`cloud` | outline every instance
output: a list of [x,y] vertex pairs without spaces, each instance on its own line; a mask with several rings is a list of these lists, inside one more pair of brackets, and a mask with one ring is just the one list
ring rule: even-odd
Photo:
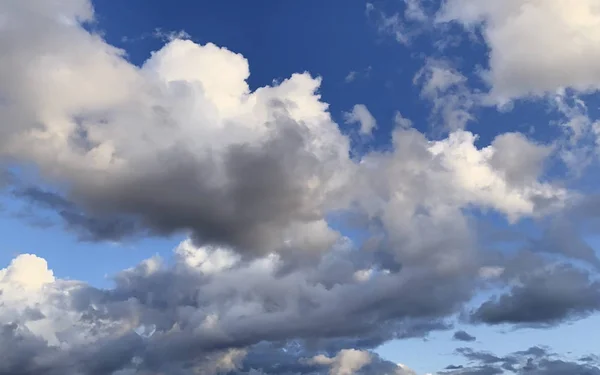
[[552,375],[565,374],[589,374],[591,375],[600,374],[600,369],[593,364],[585,363],[585,361],[572,361],[562,358],[542,347],[532,347],[524,351],[518,351],[507,355],[503,357],[496,356],[488,352],[478,351],[468,348],[460,348],[456,351],[462,355],[472,363],[468,366],[456,365],[451,365],[446,368],[447,371],[438,372],[439,374],[454,375],[480,375],[505,374],[509,373],[520,374]]
[[[474,100],[463,76],[446,63],[430,60],[415,80],[445,126],[445,136],[429,139],[398,113],[390,147],[351,158],[349,138],[339,131],[318,91],[322,80],[307,73],[294,74],[279,83],[249,90],[249,64],[242,55],[212,44],[200,45],[173,35],[139,67],[130,63],[122,52],[85,27],[95,19],[91,3],[83,0],[59,1],[1,3],[0,13],[7,15],[0,25],[0,118],[0,162],[16,169],[33,166],[37,173],[29,179],[25,173],[2,179],[5,191],[36,209],[48,211],[85,241],[118,241],[144,235],[186,234],[190,237],[175,249],[172,262],[153,257],[115,275],[113,287],[104,289],[56,277],[42,258],[22,254],[0,272],[0,349],[7,359],[0,364],[0,374],[175,374],[232,372],[254,374],[415,374],[411,369],[381,359],[372,351],[384,342],[452,329],[452,320],[484,283],[507,285],[519,281],[507,295],[477,308],[472,319],[489,324],[557,321],[595,311],[596,286],[589,274],[569,266],[569,260],[589,257],[585,250],[562,251],[564,264],[551,269],[546,261],[526,263],[497,258],[484,251],[474,221],[478,210],[491,210],[513,223],[524,218],[542,219],[568,209],[574,193],[543,175],[553,149],[517,133],[500,134],[489,144],[480,144],[477,135],[465,129]],[[378,124],[364,105],[356,105],[347,119],[361,125],[361,134],[371,134]],[[424,17],[417,2],[408,1],[405,16],[419,23]],[[543,264],[545,273],[526,275],[523,266]],[[549,307],[541,316],[528,316],[530,306]],[[341,232],[351,233],[362,240],[346,238]],[[342,230],[329,225],[337,217]]]
[[370,353],[353,349],[347,349],[339,352],[336,356],[332,358],[322,355],[316,356],[308,360],[308,363],[319,365],[323,365],[330,366],[330,375],[352,375],[366,365],[371,362]]
[[480,100],[477,94],[471,91],[467,84],[467,78],[457,70],[448,62],[440,59],[428,58],[421,69],[416,73],[413,79],[413,84],[421,86],[421,97],[428,100],[432,103],[432,119],[441,124],[442,128],[451,130],[464,129],[468,123],[474,120],[472,111],[475,106]]
[[465,331],[461,330],[454,332],[453,339],[455,340],[469,342],[476,341],[476,337],[473,336],[469,334]]
[[353,124],[357,123],[360,124],[360,133],[364,135],[371,135],[373,130],[378,126],[375,119],[364,104],[355,104],[351,112],[344,112],[344,118],[347,124]]
[[397,127],[404,129],[408,129],[412,127],[413,126],[413,122],[409,119],[404,117],[399,111],[396,111],[394,115],[394,125]]
[[[245,81],[249,74],[247,61],[241,56],[210,44],[200,46],[188,40],[172,39],[140,67],[132,66],[117,49],[77,24],[79,19],[91,19],[89,4],[83,0],[61,4],[54,2],[41,12],[33,11],[28,4],[7,5],[6,12],[15,20],[30,20],[40,26],[24,31],[18,22],[6,24],[0,44],[6,53],[0,64],[5,73],[0,76],[3,90],[11,105],[3,106],[0,113],[11,125],[3,128],[0,157],[38,164],[45,178],[65,192],[64,198],[77,208],[61,209],[67,220],[80,226],[106,226],[106,237],[111,240],[142,229],[160,235],[189,230],[199,242],[225,243],[255,254],[279,250],[281,243],[292,240],[291,247],[302,245],[292,242],[308,229],[321,226],[325,210],[336,206],[336,191],[344,182],[351,168],[348,156],[348,141],[331,120],[317,92],[321,79],[298,73],[274,87],[265,87],[251,93]],[[322,242],[311,240],[318,247],[328,247],[336,236],[333,230],[324,229]],[[127,227],[86,221],[97,216],[131,224]],[[31,41],[26,44],[16,42],[24,35]],[[52,59],[38,58],[51,53]]]
[[[326,216],[332,212],[382,218],[384,232],[397,232],[394,247],[413,241],[417,247],[434,245],[414,240],[412,216],[422,208],[431,213],[418,216],[422,226],[464,226],[462,210],[473,204],[496,209],[512,218],[537,214],[539,202],[560,205],[567,193],[563,189],[534,180],[543,160],[542,149],[523,138],[518,146],[536,153],[522,173],[516,169],[522,165],[505,165],[492,157],[494,152],[507,154],[510,144],[503,145],[500,136],[494,145],[480,149],[473,146],[476,136],[459,130],[436,142],[430,142],[420,133],[402,128],[394,134],[396,151],[389,154],[371,153],[358,163],[350,158],[349,140],[333,121],[318,92],[321,80],[306,73],[293,75],[280,83],[250,92],[246,80],[250,73],[245,57],[211,44],[199,45],[189,40],[173,39],[155,53],[140,67],[129,64],[121,52],[79,24],[94,19],[90,5],[83,0],[49,5],[43,12],[33,11],[26,2],[7,6],[6,12],[27,22],[8,23],[0,43],[6,46],[2,66],[0,80],[11,105],[0,107],[0,115],[8,119],[0,145],[0,158],[36,165],[47,188],[23,182],[12,191],[38,205],[55,210],[64,221],[84,239],[117,241],[136,235],[167,235],[186,231],[196,243],[229,246],[251,258],[278,252],[299,263],[321,256],[331,247],[344,241],[339,233],[327,225]],[[377,124],[365,106],[356,105],[348,118],[360,123],[363,134],[369,134]],[[377,209],[377,199],[387,202],[392,197],[386,189],[404,190],[411,199],[397,199],[395,211]],[[433,73],[423,91],[429,93],[447,90],[456,80],[437,79]],[[40,27],[26,30],[30,43],[15,43],[26,33],[22,29],[29,20]],[[456,230],[445,229],[440,232],[469,237],[467,227]],[[411,162],[426,168],[435,167],[435,172],[412,171]],[[478,182],[467,177],[473,173],[480,176]],[[444,180],[448,190],[435,187]],[[433,186],[422,190],[422,180]],[[409,155],[400,146],[416,152]],[[38,58],[51,53],[52,59]]]
[[[365,282],[354,282],[350,275],[327,288],[323,281],[329,272],[321,267],[279,275],[277,258],[271,257],[246,263],[230,250],[210,247],[194,248],[191,242],[184,242],[175,251],[173,264],[168,266],[157,258],[151,258],[116,275],[114,289],[97,289],[78,281],[70,281],[55,278],[44,260],[32,255],[19,255],[7,268],[0,271],[1,303],[0,321],[9,323],[3,326],[1,345],[9,345],[10,340],[18,340],[23,346],[11,346],[7,361],[0,364],[0,373],[41,373],[58,374],[85,373],[112,374],[118,370],[157,371],[182,371],[189,366],[206,369],[207,373],[216,373],[218,368],[243,368],[247,357],[248,364],[257,365],[255,356],[267,342],[301,343],[293,357],[296,363],[303,358],[316,358],[311,364],[329,366],[332,373],[351,374],[370,363],[376,367],[386,364],[366,352],[392,337],[408,337],[435,329],[424,316],[439,314],[429,300],[411,300],[414,281],[398,289],[404,282],[399,276],[382,275]],[[270,348],[261,358],[281,352],[281,348]],[[347,258],[347,254],[339,254],[338,263]],[[318,353],[337,353],[333,358]]]
[[355,71],[350,71],[344,79],[346,83],[348,83],[353,82],[356,78],[358,73]]
[[490,50],[489,59],[489,70],[485,76],[491,87],[491,96],[501,102],[529,95],[542,95],[553,92],[561,88],[571,88],[581,91],[596,91],[600,84],[600,72],[594,62],[600,57],[600,8],[595,0],[584,0],[574,3],[568,0],[549,1],[541,0],[510,0],[499,3],[474,0],[450,0],[445,2],[437,17],[438,22],[457,21],[467,29],[479,28]]
[[[137,228],[135,222],[126,218],[99,216],[90,216],[83,211],[75,204],[56,192],[45,190],[35,186],[20,186],[14,183],[13,195],[24,200],[29,203],[35,208],[40,208],[51,212],[55,212],[64,223],[67,230],[71,231],[77,234],[78,238],[83,241],[118,241],[128,237],[135,233],[143,232]],[[36,210],[32,210],[29,214],[35,221]]]
[[600,284],[586,271],[567,265],[547,266],[532,269],[518,276],[516,283],[508,293],[484,303],[471,314],[473,320],[490,324],[501,324],[506,323],[532,325],[539,324],[546,325],[559,323],[563,321],[588,315],[600,309]]
[[397,42],[408,47],[415,38],[419,36],[422,32],[423,27],[430,19],[425,8],[420,0],[403,0],[404,12],[398,12],[391,14],[381,10],[372,3],[367,3],[365,10],[367,17],[373,21],[377,27],[380,33],[393,36]]

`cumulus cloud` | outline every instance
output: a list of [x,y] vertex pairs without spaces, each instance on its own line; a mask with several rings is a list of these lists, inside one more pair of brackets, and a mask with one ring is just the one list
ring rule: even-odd
[[[275,251],[284,241],[293,241],[302,231],[321,225],[324,210],[335,207],[338,187],[344,182],[349,171],[348,142],[331,119],[317,92],[321,80],[306,74],[297,74],[277,85],[250,92],[245,81],[249,74],[247,62],[242,56],[210,44],[200,46],[188,40],[174,39],[152,55],[141,67],[133,66],[123,57],[123,53],[81,27],[77,22],[92,19],[91,8],[85,0],[63,3],[52,2],[41,11],[28,2],[6,6],[11,21],[3,25],[2,94],[11,105],[0,108],[6,121],[0,146],[1,157],[36,163],[47,180],[61,187],[70,201],[88,216],[134,223],[129,231],[142,227],[157,235],[190,230],[198,241],[229,244],[256,253]],[[331,230],[320,230],[326,237],[317,246],[327,247],[336,236]],[[62,211],[73,221],[83,219],[70,209]],[[23,23],[13,20],[29,20],[39,26],[26,29]],[[123,233],[110,232],[109,236],[127,235],[125,227]],[[29,40],[26,46],[18,41],[22,36]]]
[[[293,356],[295,366],[301,366],[301,358],[314,358],[308,364],[329,366],[331,374],[351,374],[370,363],[371,355],[366,351],[393,337],[409,337],[430,320],[421,317],[437,313],[437,307],[424,300],[409,301],[413,285],[400,288],[404,296],[396,295],[403,280],[397,276],[383,275],[364,283],[349,281],[326,287],[321,281],[327,274],[323,269],[278,275],[276,257],[245,263],[228,250],[215,248],[194,248],[190,242],[183,242],[175,251],[174,264],[168,266],[157,258],[151,258],[117,275],[114,288],[104,290],[94,288],[81,282],[55,279],[43,259],[30,255],[20,255],[7,268],[0,271],[2,339],[0,345],[10,345],[11,340],[18,340],[22,346],[11,346],[7,361],[0,363],[0,373],[110,374],[126,370],[147,371],[189,371],[193,367],[210,373],[259,365],[255,357],[264,350],[265,342],[278,343],[293,339],[301,343]],[[267,353],[294,352],[291,341],[287,346],[271,348]],[[388,362],[377,359],[373,366],[381,366]],[[338,353],[333,357],[318,353]],[[391,301],[403,301],[393,306]],[[390,308],[381,309],[382,303]]]
[[594,62],[600,57],[600,5],[594,0],[585,0],[574,2],[567,0],[546,1],[542,0],[510,0],[499,2],[489,2],[474,0],[447,0],[437,16],[438,22],[456,21],[468,28],[480,27],[485,41],[490,48],[489,69],[485,76],[492,88],[491,95],[501,102],[528,95],[540,95],[553,92],[561,88],[571,88],[582,91],[596,91],[600,86],[600,71]]
[[[500,134],[488,145],[479,145],[477,135],[464,129],[473,100],[461,73],[439,62],[429,62],[416,80],[446,126],[447,135],[432,140],[411,126],[411,122],[398,113],[390,147],[350,158],[350,140],[338,129],[318,91],[322,80],[307,73],[294,74],[277,84],[249,90],[249,64],[242,55],[212,44],[200,45],[173,35],[139,67],[130,63],[122,52],[84,26],[95,18],[91,4],[86,0],[1,3],[0,53],[0,163],[18,168],[35,166],[36,178],[2,172],[2,189],[37,209],[50,211],[84,241],[118,241],[141,235],[187,234],[190,238],[175,248],[172,263],[156,257],[116,274],[112,288],[98,289],[79,281],[56,278],[44,260],[34,255],[21,255],[0,272],[0,374],[181,374],[200,373],[297,374],[415,374],[409,368],[380,359],[372,350],[385,342],[452,328],[452,320],[483,282],[505,284],[520,281],[507,296],[483,305],[473,313],[473,320],[490,324],[552,321],[583,315],[598,308],[581,297],[596,298],[596,284],[589,275],[566,264],[528,276],[503,259],[491,261],[482,252],[472,212],[490,209],[514,223],[523,218],[543,218],[569,206],[573,192],[542,176],[552,148],[517,133]],[[378,124],[364,105],[356,105],[348,116],[368,136]],[[406,17],[420,23],[425,16],[417,1],[406,1]],[[365,241],[347,238],[329,224],[333,215]],[[585,251],[550,250],[543,254],[561,253],[567,259],[585,259]],[[551,306],[545,316],[531,318],[527,313],[532,306]]]
[[[121,52],[79,25],[94,16],[89,4],[83,0],[64,3],[51,3],[42,11],[33,11],[29,2],[6,6],[13,19],[31,19],[38,27],[26,30],[30,43],[16,43],[24,34],[24,22],[7,22],[0,44],[6,45],[0,78],[9,104],[0,108],[9,125],[3,128],[0,156],[36,165],[47,182],[55,186],[59,194],[27,185],[14,192],[46,207],[54,207],[71,228],[90,232],[87,238],[117,240],[137,233],[163,235],[187,230],[196,242],[230,246],[250,256],[304,249],[305,256],[318,256],[339,241],[341,236],[324,221],[329,212],[346,209],[354,202],[370,210],[367,196],[386,194],[379,186],[358,184],[366,190],[360,191],[349,183],[371,175],[368,169],[349,159],[349,139],[341,134],[318,93],[320,78],[298,73],[278,84],[250,92],[246,80],[250,72],[245,57],[211,44],[200,46],[188,40],[172,39],[140,67],[130,64]],[[447,205],[458,211],[466,204],[480,203],[513,215],[532,214],[538,197],[560,200],[564,192],[530,179],[517,187],[504,170],[501,174],[487,159],[495,146],[480,151],[469,145],[476,137],[459,131],[431,146],[419,133],[398,133],[396,144],[407,143],[444,171],[432,178],[453,180],[452,193],[441,192]],[[377,124],[365,106],[356,105],[349,119],[360,123],[362,133],[369,134]],[[418,178],[403,183],[404,177],[392,172],[386,185],[396,185],[400,189],[417,189]],[[424,91],[446,90],[447,84],[432,76]],[[402,169],[401,151],[389,157],[391,168]],[[482,183],[469,181],[466,176],[481,173]],[[364,166],[381,158],[375,154],[365,158]],[[475,156],[473,160],[456,156],[469,153]],[[530,165],[541,162],[541,153]],[[404,200],[398,204],[419,205]]]
[[352,375],[366,365],[371,362],[370,353],[353,349],[347,349],[339,352],[335,357],[331,358],[324,355],[318,355],[307,361],[312,364],[313,364],[330,366],[330,375]]

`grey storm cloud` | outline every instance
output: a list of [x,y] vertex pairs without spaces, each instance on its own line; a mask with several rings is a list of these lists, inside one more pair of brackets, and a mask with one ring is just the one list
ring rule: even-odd
[[[98,241],[126,239],[141,233],[163,235],[189,230],[192,237],[200,243],[222,244],[260,253],[273,249],[273,244],[282,242],[279,234],[294,220],[309,222],[320,219],[322,213],[305,211],[305,199],[310,199],[296,174],[303,170],[315,170],[319,162],[315,156],[303,150],[303,136],[299,132],[300,126],[285,125],[286,119],[280,117],[279,130],[270,140],[258,147],[247,145],[233,146],[224,154],[225,171],[217,171],[211,160],[197,160],[191,155],[176,150],[163,155],[161,169],[132,174],[114,183],[95,186],[73,192],[71,199],[35,186],[28,186],[14,191],[15,195],[48,209],[55,210],[69,228],[78,233],[82,239]],[[224,173],[228,182],[227,186],[210,187],[216,173]]]
[[593,278],[587,271],[567,265],[532,270],[518,278],[518,285],[514,286],[509,292],[484,303],[473,312],[471,317],[474,321],[495,324],[507,323],[512,324],[540,325],[556,324],[566,320],[577,318],[588,315],[600,309],[600,283]]
[[[77,234],[78,238],[84,241],[116,241],[124,239],[141,232],[134,220],[122,218],[123,217],[91,216],[80,209],[76,204],[57,193],[34,186],[21,187],[18,183],[13,183],[13,195],[29,203],[36,208],[41,208],[56,213],[65,225],[66,229]],[[27,213],[35,221],[36,211],[32,210]]]

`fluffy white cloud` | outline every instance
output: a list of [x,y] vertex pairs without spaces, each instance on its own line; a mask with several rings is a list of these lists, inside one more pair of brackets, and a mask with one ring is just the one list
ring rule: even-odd
[[597,90],[600,86],[600,70],[596,63],[600,58],[600,4],[595,0],[511,0],[499,1],[459,0],[446,0],[438,16],[438,22],[457,21],[469,28],[477,26],[482,27],[484,37],[490,49],[489,68],[486,77],[492,87],[491,95],[498,101],[502,102],[526,95],[540,95],[563,88],[571,88],[583,91]]
[[361,162],[360,179],[355,182],[359,205],[369,218],[377,218],[386,230],[398,261],[405,265],[429,262],[443,269],[461,272],[474,257],[472,245],[472,232],[464,211],[471,207],[489,209],[504,213],[508,219],[515,221],[522,217],[539,216],[552,209],[560,208],[569,197],[569,193],[562,188],[537,181],[548,149],[532,143],[520,135],[512,134],[499,135],[488,147],[478,148],[475,144],[477,137],[473,134],[462,130],[451,133],[448,138],[437,141],[429,141],[416,130],[399,128],[394,134],[394,152],[369,154]]
[[0,270],[0,284],[6,288],[9,284],[18,289],[22,288],[26,291],[38,291],[45,285],[54,281],[53,271],[48,270],[46,261],[32,254],[23,254],[14,259],[7,269]]
[[338,353],[335,357],[331,358],[324,355],[318,355],[309,360],[309,362],[314,364],[330,366],[330,375],[354,375],[356,371],[361,369],[364,366],[371,362],[371,355],[367,352],[354,349],[344,349]]

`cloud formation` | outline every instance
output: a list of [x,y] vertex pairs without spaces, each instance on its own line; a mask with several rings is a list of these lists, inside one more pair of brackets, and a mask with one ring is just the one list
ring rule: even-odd
[[461,330],[454,332],[453,339],[455,340],[469,342],[475,341],[477,339],[476,338],[465,331]]
[[447,371],[440,372],[440,374],[451,375],[482,375],[505,374],[527,374],[546,375],[571,374],[583,375],[588,374],[593,375],[600,374],[600,369],[597,362],[583,359],[577,360],[570,360],[563,358],[543,347],[532,347],[523,351],[519,351],[503,356],[497,356],[488,352],[478,351],[466,347],[457,349],[457,352],[471,363],[465,366],[461,365],[450,365],[446,367]]
[[366,135],[370,135],[377,126],[375,119],[364,104],[356,104],[352,109],[352,111],[344,113],[344,117],[347,124],[359,124],[360,128],[359,130],[361,134]]
[[560,88],[570,88],[583,91],[594,91],[600,88],[600,71],[594,62],[600,55],[600,5],[594,0],[582,0],[574,3],[568,0],[547,1],[543,0],[509,0],[499,3],[474,0],[446,0],[437,16],[437,22],[457,21],[469,29],[480,27],[482,35],[490,49],[489,69],[484,76],[492,88],[491,95],[501,102],[526,95],[540,95],[551,93]]
[[[415,374],[410,368],[381,359],[372,351],[384,342],[452,329],[452,322],[481,287],[511,290],[471,311],[471,322],[487,324],[554,324],[598,311],[600,298],[596,273],[572,261],[597,261],[587,248],[562,246],[558,241],[533,241],[511,258],[485,246],[474,222],[489,210],[510,224],[525,219],[565,218],[581,202],[576,192],[544,175],[546,163],[556,149],[515,132],[499,134],[483,146],[476,134],[466,128],[477,100],[463,75],[451,66],[432,58],[415,77],[444,130],[443,136],[430,139],[398,113],[390,147],[351,158],[350,139],[339,130],[319,92],[321,79],[305,72],[294,74],[281,82],[251,90],[248,85],[249,65],[244,56],[210,43],[201,45],[174,34],[139,67],[129,62],[124,53],[85,26],[95,19],[91,2],[84,0],[53,1],[41,4],[25,1],[0,3],[0,32],[0,164],[23,169],[34,166],[35,178],[27,179],[25,173],[1,172],[1,190],[39,209],[47,210],[85,241],[122,241],[136,236],[186,234],[190,237],[175,248],[172,262],[153,257],[115,275],[113,287],[102,289],[81,282],[56,278],[44,259],[30,254],[17,256],[0,274],[0,374],[95,375],[225,373],[254,374]],[[560,362],[546,352],[533,351],[502,358],[465,349],[461,353],[478,364],[451,371],[517,372],[534,365],[540,375],[567,368],[595,371],[595,363]],[[547,89],[543,84],[509,90],[501,85],[512,80],[511,65],[494,59],[504,45],[492,44],[491,90],[507,97]],[[502,8],[469,8],[467,1],[446,1],[445,18],[466,23],[461,5],[474,10],[474,23],[486,15],[489,36],[503,31]],[[365,105],[355,105],[346,120],[361,124],[360,133],[369,136],[378,124]],[[405,18],[422,23],[427,15],[416,0],[406,1]],[[351,239],[331,224],[334,218],[343,227],[360,239]],[[578,87],[577,77],[564,77],[560,85]],[[454,339],[473,342],[476,338],[461,330]],[[385,27],[396,27],[387,17]]]

